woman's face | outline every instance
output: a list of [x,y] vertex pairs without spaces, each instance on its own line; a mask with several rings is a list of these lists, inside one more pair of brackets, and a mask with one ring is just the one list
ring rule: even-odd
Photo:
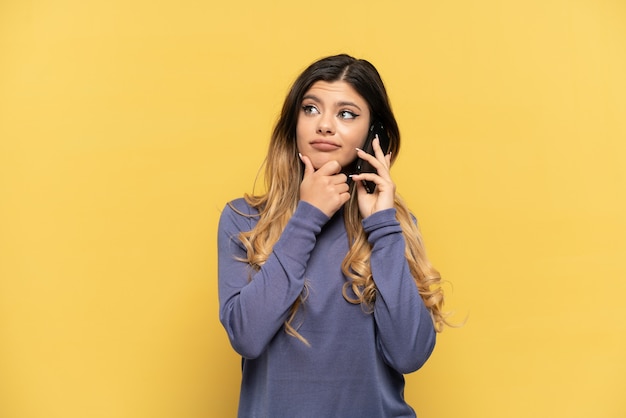
[[297,147],[299,152],[310,159],[315,169],[319,168],[329,161],[336,160],[342,167],[346,167],[356,159],[356,147],[362,147],[366,137],[370,123],[370,116],[369,107],[365,99],[356,92],[351,85],[343,81],[330,82],[316,81],[304,95],[298,117],[296,131]]

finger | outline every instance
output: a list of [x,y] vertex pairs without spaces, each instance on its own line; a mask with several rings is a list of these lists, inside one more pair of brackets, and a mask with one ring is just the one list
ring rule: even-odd
[[386,189],[386,186],[389,182],[385,179],[379,175],[375,173],[363,173],[351,176],[353,180],[358,184],[362,184],[363,181],[368,181],[373,182],[376,186],[377,190],[382,190],[381,187]]
[[[358,148],[357,149],[357,156],[362,159],[368,162],[380,173],[383,169],[387,168],[384,163],[382,163],[379,159],[372,155]],[[382,150],[378,147],[382,160],[385,161],[384,155],[382,155]]]
[[317,171],[320,175],[332,176],[333,175],[338,174],[341,170],[342,168],[340,164],[335,160],[331,160],[326,163],[320,167]]
[[335,184],[335,189],[339,194],[348,193],[350,188],[350,186],[346,183],[348,182],[344,182],[336,185]]
[[300,153],[298,153],[299,156],[304,165],[305,170],[304,171],[304,175],[306,176],[314,173],[316,171],[315,170],[310,159],[306,156],[305,156]]
[[392,155],[390,151],[389,153],[385,155],[385,161],[387,162],[387,166],[389,167],[391,166],[391,162],[392,158],[391,157]]
[[356,191],[358,196],[365,195],[367,194],[367,192],[364,185],[363,184],[362,180],[358,180],[353,177],[357,177],[355,176],[350,176],[353,178],[355,185]]
[[378,135],[379,134],[377,134],[374,139],[372,145],[373,145],[374,153],[375,157],[379,160],[384,160],[385,155],[380,144],[380,139]]
[[333,176],[332,175],[332,180],[333,184],[338,184],[347,183],[348,176],[346,174],[342,173],[341,173]]
[[358,174],[355,174],[350,177],[356,182],[360,182],[365,180],[367,181],[371,181],[377,184],[379,184],[382,180],[382,179],[378,174],[374,173],[362,173]]
[[348,192],[344,192],[340,194],[340,201],[342,202],[341,205],[345,204],[350,198],[350,193]]

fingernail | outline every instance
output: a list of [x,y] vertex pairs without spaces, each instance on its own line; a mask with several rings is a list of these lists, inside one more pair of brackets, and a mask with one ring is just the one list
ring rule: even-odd
[[302,159],[302,155],[299,151],[298,154],[298,155],[300,159]]
[[358,151],[356,152],[360,151],[363,152],[363,150],[359,148],[354,148]]

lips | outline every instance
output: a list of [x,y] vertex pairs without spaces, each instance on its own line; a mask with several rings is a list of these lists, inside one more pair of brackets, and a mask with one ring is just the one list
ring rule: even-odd
[[319,151],[332,151],[336,150],[340,148],[340,145],[337,144],[333,142],[325,140],[314,140],[310,142],[311,147]]

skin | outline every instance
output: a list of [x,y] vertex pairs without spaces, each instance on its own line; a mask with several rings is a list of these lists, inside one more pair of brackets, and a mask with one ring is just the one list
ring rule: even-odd
[[[357,157],[368,160],[378,173],[365,173],[351,176],[355,182],[360,213],[365,218],[379,211],[392,208],[394,203],[395,185],[390,175],[391,155],[384,155],[376,138],[373,143],[375,155],[373,156],[358,149],[364,142],[370,123],[370,113],[368,103],[349,84],[343,81],[330,82],[319,81],[314,83],[304,96],[296,127],[296,136],[298,151],[305,168],[303,180],[300,186],[300,199],[316,207],[330,217],[350,199],[346,173],[341,172],[353,163]],[[373,181],[377,186],[374,194],[367,194],[362,184],[362,180]]]

